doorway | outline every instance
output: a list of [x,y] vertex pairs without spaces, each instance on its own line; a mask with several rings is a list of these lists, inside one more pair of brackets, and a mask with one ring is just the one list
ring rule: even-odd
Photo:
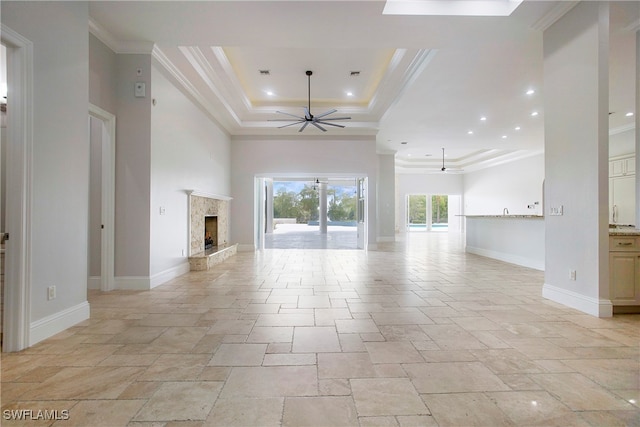
[[[282,177],[256,178],[256,206],[255,243],[257,250],[266,249],[366,249],[366,178],[328,176],[316,177],[284,176]],[[320,211],[327,213],[323,221]]]
[[406,199],[406,232],[424,232],[428,231],[441,232],[450,231],[453,224],[453,230],[457,230],[457,225],[459,221],[454,216],[459,213],[459,209],[456,207],[460,200],[459,196],[454,196],[438,194],[409,194]]
[[88,128],[90,151],[89,193],[88,272],[87,285],[89,289],[99,289],[103,291],[109,291],[114,289],[115,210],[115,119],[115,115],[90,104]]

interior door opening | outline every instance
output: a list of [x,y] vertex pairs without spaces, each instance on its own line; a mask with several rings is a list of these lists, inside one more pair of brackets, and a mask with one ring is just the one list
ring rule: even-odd
[[115,288],[114,268],[115,226],[115,128],[115,116],[93,105],[90,105],[88,123],[88,138],[90,146],[89,191],[89,213],[88,272],[87,285],[89,289],[99,289],[103,291],[109,291]]

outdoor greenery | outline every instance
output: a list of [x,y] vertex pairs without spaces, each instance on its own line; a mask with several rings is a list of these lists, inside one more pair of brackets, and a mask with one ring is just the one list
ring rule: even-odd
[[[409,220],[410,224],[426,224],[427,220],[427,195],[409,195]],[[445,195],[433,195],[431,198],[431,222],[435,224],[438,223],[448,223],[448,197]]]
[[[318,220],[319,202],[319,193],[317,189],[310,185],[306,185],[299,192],[289,191],[285,188],[279,188],[274,196],[273,203],[274,218],[296,218],[296,223],[305,223]],[[357,203],[355,191],[344,191],[342,187],[338,187],[328,186],[327,193],[328,204],[327,211],[328,216],[331,221],[355,221],[356,217]]]

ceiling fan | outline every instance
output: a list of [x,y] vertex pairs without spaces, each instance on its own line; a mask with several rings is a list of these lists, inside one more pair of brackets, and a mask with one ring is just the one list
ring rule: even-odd
[[447,171],[462,172],[463,170],[464,169],[454,168],[449,168],[445,167],[445,150],[443,146],[442,151],[442,164],[441,171],[446,173]]
[[[280,126],[277,128],[283,128],[299,124],[303,124],[297,132],[301,132],[310,124],[324,132],[328,131],[321,125],[335,126],[334,127],[344,128],[345,126],[331,122],[329,121],[346,120],[350,120],[352,117],[338,117],[328,118],[328,116],[338,111],[333,109],[316,116],[311,114],[310,105],[310,79],[313,71],[305,71],[308,78],[308,106],[304,108],[304,116],[300,116],[280,111],[275,111],[277,113],[293,117],[297,120],[287,125]],[[289,121],[292,119],[273,119],[269,121]]]

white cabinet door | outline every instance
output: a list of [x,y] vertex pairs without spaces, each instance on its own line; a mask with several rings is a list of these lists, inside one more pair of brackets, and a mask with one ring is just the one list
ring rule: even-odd
[[612,179],[611,191],[613,207],[612,208],[614,215],[613,222],[619,224],[631,224],[635,225],[635,176],[629,176]]

